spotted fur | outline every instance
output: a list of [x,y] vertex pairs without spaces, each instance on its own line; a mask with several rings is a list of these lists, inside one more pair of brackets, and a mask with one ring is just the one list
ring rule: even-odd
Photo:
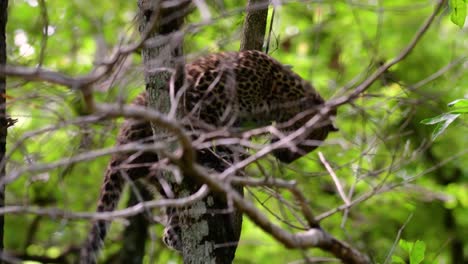
[[[259,127],[269,125],[273,122],[282,123],[296,117],[300,113],[309,112],[290,127],[282,128],[284,133],[298,128],[318,111],[324,100],[310,84],[292,71],[264,53],[257,51],[215,53],[198,59],[185,66],[186,85],[177,92],[182,92],[182,108],[186,117],[198,126],[202,124],[217,127],[224,126],[241,128],[247,126]],[[141,153],[134,155],[125,153],[114,155],[106,171],[97,208],[97,212],[113,211],[116,207],[126,179],[133,180],[153,174],[149,169],[152,163],[157,162],[157,155],[153,153]],[[299,152],[294,152],[289,149],[276,149],[273,154],[280,160],[289,163],[316,148],[334,128],[330,121],[325,121],[310,132],[304,140],[315,142],[315,144],[299,145]],[[109,223],[105,221],[95,221],[87,241],[81,252],[81,264],[96,263],[96,255],[100,248],[105,237]],[[149,123],[136,120],[126,120],[120,131],[117,141],[117,145],[138,141],[143,142],[151,142],[152,131]],[[176,241],[178,229],[170,226],[165,231],[168,235],[163,239],[168,244],[180,249],[180,241]],[[132,104],[146,106],[146,96],[143,92]],[[273,142],[280,139],[273,137]],[[174,217],[173,222],[178,222]],[[337,114],[333,111],[332,116]]]

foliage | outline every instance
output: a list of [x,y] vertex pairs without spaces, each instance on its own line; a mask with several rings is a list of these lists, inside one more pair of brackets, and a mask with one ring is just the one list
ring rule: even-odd
[[[320,161],[316,151],[288,166],[280,165],[271,156],[248,167],[247,174],[297,181],[317,216],[323,216],[321,223],[324,229],[369,254],[376,263],[384,262],[408,216],[414,215],[402,231],[399,250],[392,260],[397,263],[454,263],[460,251],[466,262],[468,258],[468,166],[468,134],[466,121],[468,88],[467,31],[463,27],[466,15],[466,0],[450,0],[451,14],[443,13],[405,60],[391,68],[353,103],[340,106],[336,122],[341,130],[329,138],[324,146],[319,148],[337,175],[351,200],[371,195],[347,210],[332,211],[344,203],[338,194],[334,182]],[[280,1],[284,4],[276,8],[270,44],[270,54],[312,83],[325,98],[334,98],[350,91],[382,64],[392,59],[404,48],[433,9],[432,1],[383,0],[379,1]],[[53,1],[15,0],[10,3],[8,30],[8,58],[10,64],[34,67],[39,65],[75,76],[86,74],[113,52],[114,47],[135,41],[139,35],[135,27],[136,1]],[[9,129],[8,147],[11,154],[7,167],[9,172],[21,168],[55,161],[89,151],[113,146],[120,120],[104,121],[84,125],[63,123],[85,116],[78,93],[57,85],[11,78],[8,82],[8,113],[19,122]],[[7,205],[30,206],[34,208],[57,208],[72,212],[93,212],[107,161],[107,156],[39,173],[24,173],[7,186]],[[56,257],[84,241],[90,220],[18,214],[7,214],[5,248],[18,255]],[[201,55],[222,50],[238,50],[245,0],[210,2],[211,22],[202,23],[202,15],[196,11],[188,18],[188,23],[197,23],[188,32],[184,42],[188,61]],[[289,250],[246,219],[236,257],[236,263],[291,263],[308,258],[330,256],[318,250]],[[95,99],[100,102],[128,102],[144,89],[140,54],[134,54],[123,65],[121,71],[95,87]],[[294,232],[299,232],[303,219],[297,216],[297,206],[290,192],[271,188],[248,188],[245,195],[257,204],[272,220]],[[179,255],[164,248],[160,238],[162,227],[156,224],[147,245],[146,263],[180,263]],[[114,221],[101,259],[109,259],[119,251],[125,221]],[[434,130],[420,123],[437,126]],[[29,134],[43,128],[41,133]]]
[[[409,257],[409,263],[412,264],[417,264],[421,263],[424,259],[426,247],[425,243],[419,240],[413,243],[411,242],[406,241],[402,239],[399,242],[400,247],[406,252]],[[407,263],[401,257],[397,256],[392,256],[393,263]]]
[[467,7],[466,0],[451,0],[450,3],[452,11],[451,16],[451,21],[455,24],[462,28],[463,28],[466,19],[467,13]]
[[468,99],[458,99],[448,104],[449,107],[453,107],[451,111],[443,114],[436,117],[425,119],[421,121],[422,124],[431,125],[437,124],[437,125],[433,132],[432,136],[432,140],[434,140],[445,131],[446,128],[462,114],[468,113]]

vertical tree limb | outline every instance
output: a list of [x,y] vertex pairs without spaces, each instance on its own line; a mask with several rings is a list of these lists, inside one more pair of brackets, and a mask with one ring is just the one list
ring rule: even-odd
[[[168,38],[169,42],[159,46],[146,46],[143,50],[146,88],[149,96],[149,105],[164,113],[170,113],[170,88],[168,84],[174,85],[175,90],[183,84],[184,72],[182,37],[178,32],[182,25],[184,15],[190,1],[140,0],[139,4],[141,13],[143,17],[141,28],[146,31],[154,23],[154,27],[149,35],[149,39]],[[224,194],[210,193],[206,198],[183,210],[170,210],[169,223],[174,230],[180,230],[177,240],[181,247],[184,263],[232,263],[240,234],[240,223],[233,212],[219,213],[227,209],[227,201]],[[182,183],[173,185],[173,191],[176,197],[188,196],[198,190],[202,183],[195,181],[189,177],[184,177]],[[203,165],[216,170],[222,170],[222,162],[208,151],[202,152],[198,153],[197,161]],[[153,130],[156,135],[164,135],[168,132],[153,125]],[[163,175],[170,181],[172,175]],[[176,117],[180,117],[181,113],[177,110]],[[171,69],[172,71],[161,70],[157,69]],[[174,149],[176,145],[168,147]],[[172,76],[175,70],[176,75]]]
[[[183,72],[183,60],[182,39],[175,40],[168,38],[168,42],[161,45],[151,45],[143,46],[142,53],[144,68],[145,85],[148,98],[147,102],[149,107],[159,110],[162,113],[169,113],[171,108],[170,101],[169,84],[172,72],[164,70],[156,70],[160,68],[171,69],[177,69],[179,74]],[[147,37],[148,43],[159,38],[173,36],[173,32],[177,31],[182,26],[183,20],[183,15],[179,13],[171,17],[172,11],[178,10],[173,8],[164,8],[164,5],[172,2],[165,0],[138,0],[139,12],[139,28],[143,38]],[[147,238],[149,223],[144,219],[144,215],[140,214],[134,220],[140,222],[141,225],[135,225],[134,228],[125,230],[125,240],[124,245],[131,246],[132,241],[140,241],[140,247],[144,247],[138,252],[143,253],[145,252],[144,242]],[[143,258],[134,258],[130,262],[126,256],[121,255],[121,263],[138,263],[142,263]],[[164,135],[166,131],[157,126],[152,125],[154,135]],[[187,0],[180,0],[182,8],[186,6],[188,2]],[[177,83],[183,80],[183,75],[179,75]],[[170,174],[165,177],[169,178]]]
[[[5,158],[7,130],[8,124],[6,113],[6,77],[1,75],[0,80],[0,159],[2,165],[0,168],[0,181],[5,175],[5,162],[2,161]],[[8,0],[0,0],[0,65],[6,65],[6,26],[7,22]],[[4,215],[0,215],[0,256],[2,255],[4,247]],[[4,207],[5,191],[5,187],[3,184],[0,188],[0,207]],[[4,263],[3,262],[0,257],[0,263]]]
[[249,0],[246,13],[241,41],[241,50],[262,50],[263,45],[265,37],[266,23],[267,21],[269,0]]
[[[192,206],[179,214],[177,223],[180,230],[181,247],[184,263],[200,263],[200,259],[205,263],[232,263],[240,235],[242,220],[241,213],[228,205],[226,194],[222,192],[212,192],[203,200]],[[169,8],[165,8],[166,0],[150,1],[140,0],[139,5],[143,18],[141,28],[147,30],[150,23],[153,19],[156,26],[150,34],[150,38],[162,36],[179,41],[156,47],[146,47],[143,51],[143,57],[145,64],[145,79],[150,102],[150,106],[157,108],[160,112],[168,113],[170,108],[170,101],[168,84],[171,78],[171,72],[154,71],[159,68],[170,69],[176,69],[175,73],[184,73],[181,69],[182,54],[181,37],[176,35],[182,24],[183,11],[184,1],[180,2],[179,8],[173,6]],[[197,152],[197,162],[205,166],[220,172],[224,170],[226,165],[217,155],[208,150]],[[174,187],[174,193],[179,197],[189,195],[198,189],[202,183],[186,176],[181,185]],[[246,49],[261,49],[263,42],[266,23],[266,16],[263,17],[263,25],[246,23],[246,27],[251,28],[244,31],[250,34],[253,28],[257,29],[260,25],[262,33],[255,37],[247,37],[257,41],[256,45],[246,43]],[[175,85],[176,89],[183,81],[179,80],[184,77],[180,74],[175,77]],[[160,135],[166,133],[153,126],[154,132]],[[231,153],[229,149],[217,149],[216,151]],[[242,195],[242,188],[238,187],[238,192]],[[253,16],[251,21],[260,21]]]

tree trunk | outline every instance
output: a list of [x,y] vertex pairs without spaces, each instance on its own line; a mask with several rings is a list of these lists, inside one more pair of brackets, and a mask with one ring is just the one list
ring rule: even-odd
[[[5,161],[4,161],[6,149],[6,143],[7,131],[8,123],[6,113],[6,77],[2,76],[0,79],[0,165],[0,181],[2,181],[5,175]],[[0,65],[6,65],[6,32],[7,16],[8,0],[0,0]],[[0,256],[2,255],[4,248],[4,217],[3,213],[0,217]],[[0,207],[4,207],[5,191],[5,186],[2,184],[0,187]],[[3,263],[2,258],[0,258],[0,263]]]
[[[227,264],[232,263],[240,236],[242,221],[242,214],[234,208],[228,208],[228,202],[224,193],[211,192],[206,198],[182,212],[177,212],[177,224],[180,228],[180,239],[184,263],[214,263]],[[161,8],[165,1],[149,0],[140,0],[139,4],[141,13],[143,17],[140,27],[144,32],[154,19],[151,15],[158,15],[156,25],[149,37],[153,39],[169,39],[168,43],[155,47],[146,46],[143,50],[143,58],[145,66],[145,76],[146,88],[149,96],[150,106],[163,113],[168,113],[170,108],[169,88],[168,84],[171,78],[171,73],[164,71],[154,71],[158,68],[176,69],[175,88],[179,87],[183,82],[182,38],[176,32],[182,27],[183,8],[177,8],[165,9]],[[245,24],[244,49],[261,49],[263,42],[266,23],[266,14],[269,1],[263,1],[262,11],[258,13],[258,7],[249,10],[256,13],[248,16],[255,18]],[[197,163],[219,172],[225,169],[224,162],[207,150],[202,150],[197,152]],[[186,196],[198,190],[202,183],[193,181],[190,177],[185,176],[180,185],[173,187],[176,197]],[[153,132],[159,136],[164,135],[165,131],[153,126]],[[231,153],[228,149],[219,149],[215,151]],[[235,188],[242,194],[242,186]],[[256,15],[260,14],[264,18],[258,19]],[[256,32],[253,36],[251,30]],[[171,175],[166,175],[170,179]],[[181,113],[176,114],[180,117]]]
[[241,50],[262,50],[263,45],[265,37],[266,23],[267,21],[269,0],[249,0],[245,19],[244,23],[242,36],[241,41]]

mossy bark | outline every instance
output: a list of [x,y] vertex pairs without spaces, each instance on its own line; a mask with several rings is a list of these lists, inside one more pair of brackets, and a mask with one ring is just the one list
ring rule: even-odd
[[[154,108],[163,113],[168,113],[171,107],[170,102],[169,84],[172,76],[171,72],[154,70],[159,68],[172,69],[177,73],[173,80],[176,88],[184,82],[182,38],[178,32],[182,26],[185,11],[188,7],[186,2],[181,2],[179,7],[164,8],[165,0],[139,0],[141,19],[140,28],[143,32],[148,30],[147,26],[152,26],[151,22],[156,21],[149,35],[150,40],[165,39],[169,42],[156,46],[145,46],[142,52],[145,70],[145,82],[149,100],[149,106]],[[187,208],[176,210],[181,234],[182,252],[184,263],[232,263],[240,234],[242,216],[235,211],[220,213],[220,211],[227,211],[227,202],[224,194],[210,193],[206,198]],[[190,175],[185,175],[181,185],[173,185],[175,197],[182,197],[187,196],[198,190],[203,183],[192,181]],[[197,155],[197,162],[216,171],[222,170],[222,162],[208,151],[199,151]],[[153,132],[160,138],[165,135],[166,131],[164,131],[153,125]],[[173,149],[177,148],[175,144],[168,147]],[[181,117],[180,108],[177,117]],[[166,175],[169,180],[172,175]]]

